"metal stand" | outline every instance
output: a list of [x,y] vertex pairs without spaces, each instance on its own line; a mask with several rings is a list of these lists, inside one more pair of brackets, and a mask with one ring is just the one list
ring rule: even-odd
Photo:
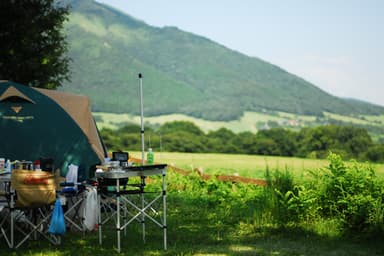
[[139,86],[140,102],[141,124],[141,148],[142,154],[141,161],[141,165],[144,165],[145,159],[145,149],[144,130],[144,121],[143,102],[143,95],[142,78],[142,74],[140,73],[138,74],[139,80]]
[[[146,243],[146,219],[148,219],[159,227],[163,229],[163,241],[164,249],[167,250],[167,237],[166,214],[166,170],[162,164],[162,168],[154,168],[151,166],[144,166],[138,167],[146,170],[137,171],[133,170],[128,170],[124,171],[120,170],[101,173],[96,173],[96,177],[99,185],[98,191],[99,219],[99,242],[102,246],[102,228],[109,220],[114,219],[116,224],[117,247],[117,251],[121,253],[121,231],[125,230],[132,222],[137,221],[142,224],[142,234],[143,242]],[[152,175],[162,175],[162,188],[155,197],[150,201],[146,201],[145,194],[147,193],[142,185],[146,183],[140,184],[140,190],[121,190],[120,179],[132,177],[139,177],[145,181],[146,177]],[[115,188],[114,192],[110,192],[103,190],[103,185],[104,179],[114,180]],[[110,211],[117,210],[103,219],[102,209]],[[160,202],[162,205],[162,214],[160,215],[161,211],[154,206],[155,202]],[[133,200],[133,195],[139,195],[141,201],[137,202]],[[151,215],[154,213],[161,216],[160,220],[156,219]],[[112,202],[116,202],[115,208],[108,205]],[[127,213],[129,216],[127,219]]]

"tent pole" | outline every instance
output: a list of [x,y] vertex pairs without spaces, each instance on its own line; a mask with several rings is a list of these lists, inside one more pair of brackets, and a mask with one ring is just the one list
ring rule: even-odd
[[[138,74],[139,80],[139,85],[140,99],[141,119],[141,146],[142,154],[141,165],[144,166],[145,158],[145,149],[144,128],[144,123],[143,118],[144,120],[143,107],[143,97],[142,78],[142,74],[140,73]],[[141,204],[143,210],[145,206],[144,190],[145,185],[145,176],[141,176],[141,189],[140,187],[141,193]],[[142,230],[142,234],[144,243],[145,243],[145,216],[143,212],[141,215]]]
[[141,150],[142,152],[141,165],[144,165],[145,153],[145,149],[144,132],[144,123],[143,118],[144,120],[143,107],[143,96],[142,79],[142,74],[140,73],[138,74],[139,80],[139,85],[140,103],[141,121]]

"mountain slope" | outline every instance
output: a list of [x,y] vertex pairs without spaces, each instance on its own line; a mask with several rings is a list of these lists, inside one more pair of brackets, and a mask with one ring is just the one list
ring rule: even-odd
[[384,108],[370,104],[341,99],[328,94],[304,80],[260,59],[249,57],[218,44],[208,39],[170,27],[159,28],[150,26],[132,17],[110,7],[88,0],[70,1],[72,5],[72,13],[67,27],[73,68],[72,81],[63,86],[63,90],[89,95],[92,101],[94,111],[139,114],[137,73],[143,73],[145,115],[157,115],[175,113],[180,113],[211,120],[228,120],[237,119],[246,111],[274,110],[302,114],[322,115],[324,111],[347,115],[352,114],[384,114]]

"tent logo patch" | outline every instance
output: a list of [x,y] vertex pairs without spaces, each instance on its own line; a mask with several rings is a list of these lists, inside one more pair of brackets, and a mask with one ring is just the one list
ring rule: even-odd
[[26,120],[31,120],[35,118],[32,116],[22,116],[18,115],[23,108],[22,106],[12,106],[11,108],[15,114],[7,115],[2,115],[1,118],[5,120],[10,120],[22,123]]
[[32,116],[3,116],[1,117],[5,120],[10,120],[22,123],[26,120],[31,120],[35,118]]
[[22,110],[22,107],[20,106],[13,106],[11,107],[13,111],[17,114]]

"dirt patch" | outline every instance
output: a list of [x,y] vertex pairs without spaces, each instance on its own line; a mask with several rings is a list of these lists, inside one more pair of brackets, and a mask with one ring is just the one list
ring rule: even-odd
[[[261,179],[257,179],[249,178],[233,175],[211,175],[205,174],[202,168],[197,168],[193,170],[204,180],[212,179],[216,179],[220,181],[227,182],[238,183],[251,184],[261,186],[266,186],[267,184],[265,180]],[[192,171],[188,171],[171,165],[168,165],[168,169],[185,176],[193,174],[192,173]],[[141,159],[134,158],[130,158],[130,161],[132,161],[136,163],[141,163]]]

